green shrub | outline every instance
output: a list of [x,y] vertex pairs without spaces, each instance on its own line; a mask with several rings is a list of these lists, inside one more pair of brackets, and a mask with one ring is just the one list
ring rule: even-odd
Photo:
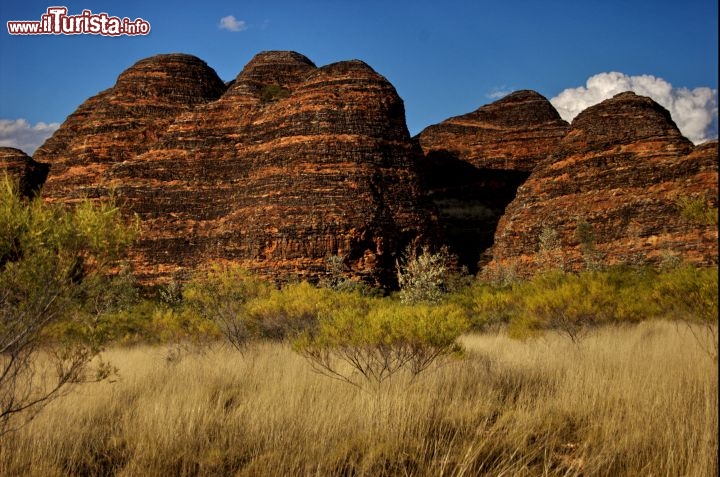
[[681,216],[686,220],[691,223],[703,225],[718,225],[718,210],[717,205],[713,206],[711,201],[705,197],[681,196],[676,201],[676,206]]
[[284,339],[295,336],[306,329],[314,328],[317,323],[318,316],[327,313],[330,309],[349,304],[340,301],[344,298],[354,296],[349,292],[336,292],[328,289],[316,287],[306,282],[288,284],[278,290],[272,290],[269,294],[258,297],[249,302],[246,309],[247,313],[247,325],[255,337],[274,339]]
[[276,84],[270,84],[264,86],[261,90],[260,96],[262,102],[274,102],[289,97],[292,92],[288,89]]
[[528,336],[550,330],[561,332],[576,341],[592,328],[605,323],[628,323],[657,318],[670,318],[716,326],[718,309],[717,267],[700,268],[688,266],[658,271],[648,267],[615,266],[601,270],[587,270],[577,274],[554,270],[547,271],[527,280],[503,287],[481,284],[473,286],[468,292],[472,297],[469,306],[467,297],[463,299],[464,305],[471,310],[473,323],[479,327],[498,322],[509,322],[509,332],[516,337]]
[[321,316],[316,330],[305,332],[294,341],[294,348],[307,359],[315,369],[329,376],[360,387],[365,383],[378,385],[402,369],[407,369],[415,376],[440,358],[459,353],[460,349],[457,339],[469,326],[463,310],[456,305],[404,304],[388,299],[372,299],[357,296],[345,297],[346,303]]
[[598,250],[596,246],[596,241],[595,230],[591,224],[584,220],[579,220],[576,227],[575,234],[575,238],[579,243],[586,269],[591,270],[600,270],[602,267],[603,256]]
[[472,306],[473,317],[473,325],[477,328],[482,329],[489,326],[504,323],[508,323],[517,310],[517,301],[515,293],[511,287],[485,287],[477,287]]
[[150,326],[148,334],[148,341],[167,343],[175,343],[186,342],[200,344],[216,341],[224,336],[217,321],[207,319],[189,307],[175,308],[162,304],[153,303],[150,316]]
[[546,329],[556,330],[567,335],[571,340],[576,341],[591,327],[610,321],[613,316],[613,287],[602,279],[601,274],[588,272],[577,275],[558,271],[552,271],[538,276],[521,288],[523,297],[520,315],[511,322],[511,333],[516,335]]
[[444,302],[460,307],[464,312],[473,330],[478,331],[484,331],[495,326],[507,324],[514,315],[516,306],[515,294],[511,286],[502,286],[479,280],[472,283],[448,295]]
[[[663,312],[663,317],[683,322],[687,324],[690,331],[703,351],[716,361],[718,360],[718,267],[702,269],[686,265],[663,273],[658,278],[658,282],[654,290],[654,297]],[[703,330],[710,340],[705,339],[702,333],[697,333],[696,328]]]
[[268,296],[271,290],[270,285],[266,282],[260,280],[241,267],[233,264],[226,265],[216,264],[206,270],[197,272],[193,278],[184,288],[183,295],[186,317],[192,317],[192,312],[214,323],[232,346],[241,351],[245,348],[248,341],[253,338],[254,332],[249,325],[247,305],[250,300],[263,296]]
[[[132,284],[123,273],[112,279],[110,271],[117,268],[124,252],[134,239],[138,224],[126,221],[112,201],[81,201],[72,208],[46,203],[40,198],[28,201],[20,197],[16,184],[5,176],[0,178],[0,434],[7,429],[11,418],[24,412],[28,418],[71,383],[85,380],[88,364],[101,350],[109,335],[106,317],[136,299]],[[36,358],[43,355],[48,366],[36,366]],[[105,375],[101,369],[95,377]],[[47,381],[40,386],[41,377]]]
[[277,289],[269,283],[258,278],[239,266],[233,265],[216,265],[196,275],[183,289],[183,307],[181,311],[167,316],[185,323],[182,328],[193,327],[204,333],[213,333],[213,327],[200,329],[195,322],[198,316],[212,323],[235,348],[242,350],[251,341],[261,339],[281,340],[295,336],[301,332],[315,327],[319,316],[334,308],[346,306],[350,297],[360,296],[358,292],[340,292],[325,288],[318,288],[307,282],[291,283]]
[[663,317],[678,319],[700,323],[717,323],[718,317],[718,267],[706,268],[699,268],[692,266],[686,265],[659,274],[654,290],[653,298],[657,301],[663,312]]

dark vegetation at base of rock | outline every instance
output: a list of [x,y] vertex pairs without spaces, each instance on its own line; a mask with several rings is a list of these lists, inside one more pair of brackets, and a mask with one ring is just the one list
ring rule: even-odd
[[85,101],[35,153],[34,161],[18,151],[3,147],[0,164],[20,181],[22,192],[31,196],[43,182],[45,200],[72,203],[83,197],[103,197],[113,193],[122,205],[141,219],[142,231],[130,257],[139,279],[147,284],[185,278],[198,266],[224,260],[237,262],[259,274],[280,281],[296,279],[321,280],[327,273],[326,259],[341,256],[345,276],[383,287],[396,286],[396,265],[406,248],[446,245],[473,274],[481,268],[509,268],[526,275],[550,263],[571,270],[590,265],[644,262],[659,264],[669,256],[698,265],[717,264],[717,141],[695,147],[679,133],[668,112],[652,100],[626,92],[584,111],[568,126],[544,97],[532,91],[519,91],[470,113],[428,127],[415,138],[408,137],[403,102],[389,81],[357,59],[319,67],[296,52],[273,51],[257,54],[233,80],[225,84],[203,60],[184,54],[160,55],[141,60],[121,74],[114,86]]

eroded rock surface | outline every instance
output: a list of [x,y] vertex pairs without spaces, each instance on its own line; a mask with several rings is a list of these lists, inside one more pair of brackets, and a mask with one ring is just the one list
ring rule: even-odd
[[553,153],[536,167],[500,220],[495,236],[491,267],[511,268],[525,276],[544,266],[562,266],[568,269],[578,269],[588,265],[623,263],[659,263],[672,259],[703,265],[717,264],[717,225],[692,218],[682,211],[682,201],[695,201],[705,208],[717,207],[718,161],[717,140],[696,147],[680,133],[667,110],[648,98],[627,91],[582,112],[573,120],[570,130]]
[[[351,276],[382,285],[392,284],[396,259],[407,244],[425,240],[432,228],[432,214],[424,206],[416,175],[415,152],[406,127],[403,103],[390,83],[362,61],[346,61],[319,68],[299,53],[275,51],[257,54],[227,88],[205,64],[186,56],[168,55],[142,60],[121,75],[116,86],[85,102],[38,152],[52,164],[47,193],[51,199],[70,200],[81,195],[100,196],[112,188],[122,203],[141,218],[143,231],[132,258],[141,280],[152,282],[182,275],[204,263],[220,260],[237,261],[266,276],[282,280],[293,277],[316,278],[325,273],[325,259],[331,255],[343,256]],[[178,89],[187,83],[189,94]],[[181,60],[189,65],[174,67]]]
[[549,101],[537,92],[526,90],[521,90],[512,93],[497,101],[481,107],[474,112],[451,118],[423,130],[418,136],[419,143],[426,155],[449,155],[467,162],[480,169],[523,171],[529,172],[552,152],[568,130],[569,124],[562,119]]
[[52,170],[43,189],[45,197],[67,201],[85,197],[99,197],[107,194],[108,169],[111,165],[133,157],[152,148],[176,117],[200,104],[218,99],[227,88],[213,69],[200,59],[187,54],[164,54],[141,60],[120,74],[114,86],[86,100],[34,154],[34,159],[51,164]]

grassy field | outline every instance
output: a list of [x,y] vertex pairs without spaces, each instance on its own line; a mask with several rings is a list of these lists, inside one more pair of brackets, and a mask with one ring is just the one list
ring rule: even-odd
[[525,341],[509,339],[503,332],[463,336],[466,357],[436,366],[412,379],[398,374],[379,388],[359,389],[314,373],[307,361],[279,342],[258,344],[243,355],[224,346],[209,348],[143,346],[113,349],[102,355],[120,369],[117,377],[107,382],[81,385],[54,402],[22,430],[5,436],[0,444],[0,475],[58,476],[71,475],[166,476],[176,475],[296,476],[481,476],[713,476],[718,471],[718,365],[697,342],[704,330],[663,322],[647,322],[632,326],[600,328],[577,344],[556,333]]

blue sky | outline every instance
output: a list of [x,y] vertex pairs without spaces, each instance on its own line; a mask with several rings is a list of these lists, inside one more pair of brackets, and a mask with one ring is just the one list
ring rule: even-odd
[[[261,50],[286,49],[301,52],[320,66],[339,60],[362,59],[392,82],[405,103],[408,126],[412,135],[448,117],[469,112],[515,89],[533,89],[551,99],[574,87],[559,106],[575,113],[599,95],[625,84],[639,84],[660,90],[646,75],[673,87],[668,100],[690,105],[710,115],[709,125],[695,125],[695,129],[705,127],[703,138],[717,136],[718,8],[716,0],[662,1],[462,1],[312,1],[304,2],[264,1],[179,3],[136,1],[108,2],[87,0],[60,3],[73,15],[85,10],[133,19],[142,18],[152,25],[148,36],[124,37],[42,35],[34,36],[9,35],[5,22],[17,20],[39,20],[48,7],[58,4],[29,0],[4,2],[0,6],[0,122],[0,142],[9,145],[16,128],[42,129],[38,124],[61,123],[83,100],[113,85],[118,74],[138,60],[158,53],[181,52],[193,54],[205,60],[225,81],[233,78],[254,55]],[[231,15],[244,25],[236,31],[220,28],[221,19]],[[591,76],[597,79],[595,87],[585,84]]]

